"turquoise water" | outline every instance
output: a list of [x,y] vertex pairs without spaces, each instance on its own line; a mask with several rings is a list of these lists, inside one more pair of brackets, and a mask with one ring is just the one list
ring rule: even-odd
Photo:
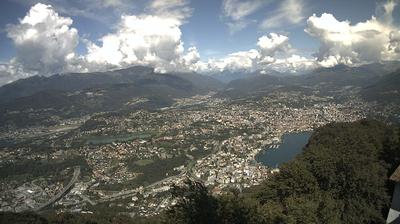
[[279,165],[292,159],[297,155],[302,152],[303,148],[307,143],[311,136],[312,132],[301,132],[299,133],[288,133],[283,135],[283,143],[278,146],[274,146],[278,148],[271,148],[270,149],[271,145],[266,146],[265,149],[260,152],[256,157],[256,161],[261,163],[266,166],[274,168],[279,166]]

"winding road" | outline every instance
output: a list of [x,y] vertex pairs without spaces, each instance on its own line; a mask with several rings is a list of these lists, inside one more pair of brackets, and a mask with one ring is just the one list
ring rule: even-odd
[[80,174],[80,166],[76,166],[75,168],[74,166],[74,171],[73,176],[69,183],[63,188],[63,190],[54,196],[47,202],[43,204],[38,207],[32,209],[31,211],[37,212],[49,207],[53,204],[58,201],[68,193],[73,187],[75,183],[78,179]]

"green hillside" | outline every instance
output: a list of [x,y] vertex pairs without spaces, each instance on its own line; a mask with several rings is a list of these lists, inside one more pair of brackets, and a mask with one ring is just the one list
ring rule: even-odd
[[175,186],[172,191],[172,196],[176,197],[177,203],[163,214],[158,216],[144,219],[131,218],[116,214],[110,209],[92,214],[47,214],[41,215],[4,213],[0,215],[0,222],[6,220],[10,223],[140,223],[279,223],[384,223],[390,203],[394,183],[388,182],[388,177],[400,163],[400,136],[398,127],[388,126],[380,122],[363,120],[355,123],[332,123],[316,130],[305,148],[303,153],[290,162],[283,165],[280,169],[280,173],[270,177],[261,185],[248,189],[243,194],[236,191],[225,192],[221,195],[215,196],[201,183],[189,181],[183,186]]

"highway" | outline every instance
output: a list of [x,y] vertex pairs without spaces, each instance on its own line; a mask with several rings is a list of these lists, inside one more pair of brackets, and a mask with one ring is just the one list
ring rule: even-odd
[[[135,195],[138,191],[137,189],[132,189],[134,190],[129,190],[120,192],[112,195],[107,196],[96,201],[96,203],[101,203],[103,202],[116,200],[121,198]],[[177,175],[168,177],[144,187],[144,189],[149,189],[165,182],[178,177],[185,174],[185,172],[183,172]]]
[[75,168],[74,166],[74,171],[73,176],[69,183],[63,188],[63,190],[54,196],[47,202],[37,207],[32,209],[32,211],[37,212],[49,207],[53,204],[58,201],[68,193],[73,187],[75,183],[78,179],[80,174],[80,166],[76,166]]
[[[83,198],[84,200],[79,202],[74,205],[77,205],[83,203],[86,201],[93,205],[100,203],[103,203],[109,201],[113,201],[119,199],[128,197],[133,196],[137,194],[139,190],[137,189],[133,189],[131,190],[127,190],[115,193],[104,197],[97,200],[91,200],[87,197]],[[183,171],[177,175],[171,176],[168,177],[153,183],[145,187],[144,186],[144,190],[148,190],[150,189],[166,182],[175,179],[173,178],[178,178],[182,176],[187,176],[197,181],[202,181],[192,175],[191,168],[187,171]],[[215,149],[214,152],[219,150]],[[210,156],[212,155],[205,157],[206,158]],[[193,159],[195,158],[191,158],[189,159]]]
[[[187,176],[197,181],[201,181],[201,179],[195,177],[192,173],[192,168],[191,168],[186,171],[182,171],[182,172],[176,175],[168,177],[153,183],[143,188],[149,190],[150,189],[160,184],[162,184],[175,178],[179,178],[181,176]],[[135,195],[139,191],[136,189],[132,189],[134,190],[129,190],[116,193],[97,200],[95,203],[101,203],[103,202],[116,200],[122,198],[126,198],[126,197]],[[219,145],[213,152],[214,153],[221,149]],[[203,158],[204,159],[209,157],[213,155],[211,154]],[[191,157],[188,157],[192,160],[195,158]]]

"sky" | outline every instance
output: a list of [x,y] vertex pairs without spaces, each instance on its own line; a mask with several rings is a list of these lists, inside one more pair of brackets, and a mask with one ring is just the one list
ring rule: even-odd
[[60,73],[101,71],[139,65],[152,66],[159,72],[196,72],[206,74],[227,71],[241,71],[245,72],[277,70],[283,72],[297,73],[320,67],[330,67],[340,64],[355,66],[368,63],[400,59],[400,0],[260,0],[67,0],[1,0],[0,5],[0,85],[35,75],[43,75],[47,76]]

